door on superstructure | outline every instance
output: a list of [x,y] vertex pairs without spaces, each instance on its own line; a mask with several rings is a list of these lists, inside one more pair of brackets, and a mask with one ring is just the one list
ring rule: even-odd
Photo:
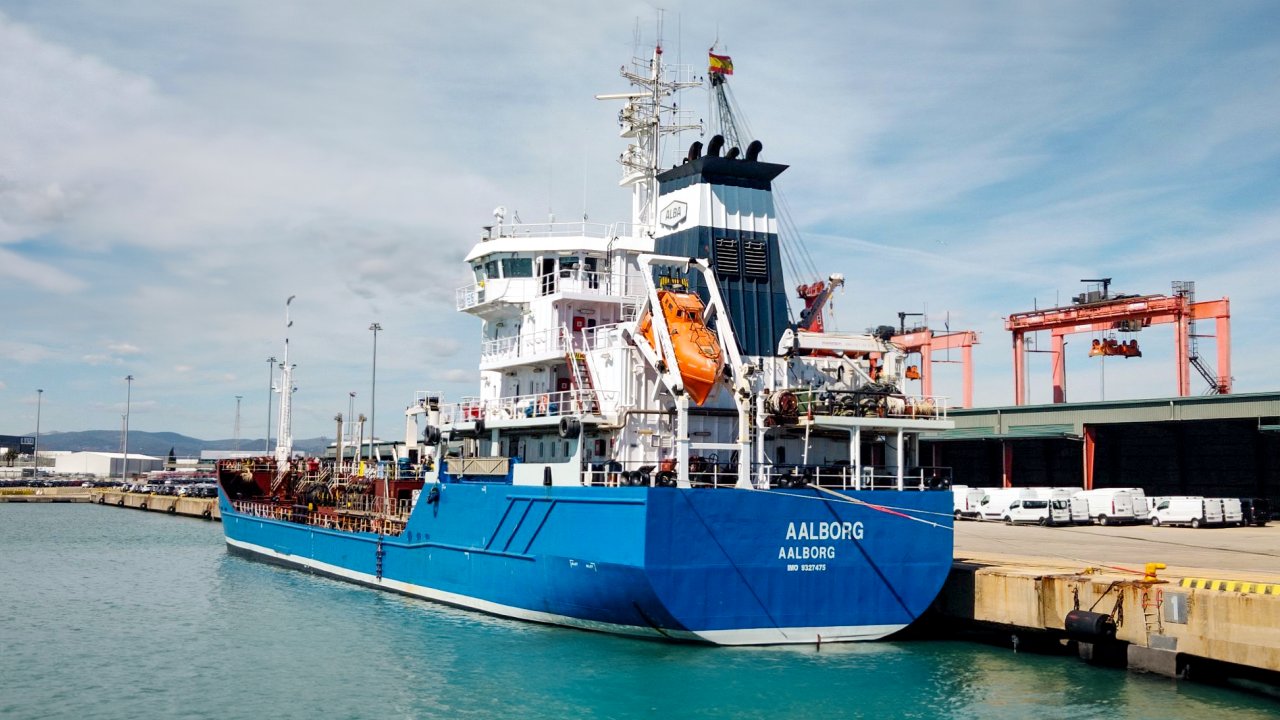
[[554,257],[545,257],[541,259],[540,267],[541,295],[546,295],[554,293],[556,288],[556,261]]

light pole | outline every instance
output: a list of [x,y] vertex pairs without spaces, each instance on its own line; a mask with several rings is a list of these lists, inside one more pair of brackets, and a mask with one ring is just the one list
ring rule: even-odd
[[240,414],[242,395],[236,395],[236,409],[234,427],[234,450],[238,452],[240,448],[241,420],[241,416]]
[[125,377],[127,384],[127,393],[126,408],[124,428],[123,455],[122,481],[127,481],[128,477],[128,442],[129,418],[131,407],[131,385],[134,378],[131,374]]
[[[349,410],[347,416],[348,423],[347,436],[348,445],[355,439],[354,424],[354,399],[356,395],[356,391],[349,391]],[[359,451],[358,448],[355,454],[358,455]],[[344,458],[339,460],[344,460]]]
[[379,322],[374,322],[368,327],[373,333],[373,348],[372,369],[371,392],[371,410],[369,419],[370,425],[370,457],[376,462],[375,438],[376,420],[376,368],[377,346],[377,333],[383,329]]
[[266,436],[264,452],[270,453],[271,421],[272,387],[274,379],[274,369],[277,359],[273,356],[266,359],[269,366],[268,399],[268,403],[266,431]]
[[37,421],[35,439],[35,444],[33,452],[33,462],[36,468],[37,475],[39,472],[38,451],[39,447],[40,431],[41,410],[43,389],[37,389]]
[[[373,355],[371,389],[370,438],[370,450],[376,472],[380,473],[376,451],[376,436],[375,432],[376,424],[376,367],[377,333],[383,328],[378,322],[374,322],[368,327],[373,333]],[[389,490],[387,476],[383,475],[383,492],[384,512],[389,509]]]

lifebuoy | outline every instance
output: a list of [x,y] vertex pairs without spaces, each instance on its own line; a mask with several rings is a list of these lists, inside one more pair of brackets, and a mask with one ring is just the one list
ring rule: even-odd
[[538,396],[536,404],[536,412],[540,415],[546,415],[548,410],[549,402],[548,395],[542,394]]

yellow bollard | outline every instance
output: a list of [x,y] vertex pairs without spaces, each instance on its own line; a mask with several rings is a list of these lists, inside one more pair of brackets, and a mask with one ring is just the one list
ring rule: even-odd
[[1168,581],[1159,579],[1156,571],[1168,568],[1165,563],[1152,562],[1145,564],[1144,568],[1145,572],[1142,582],[1151,583],[1163,583]]

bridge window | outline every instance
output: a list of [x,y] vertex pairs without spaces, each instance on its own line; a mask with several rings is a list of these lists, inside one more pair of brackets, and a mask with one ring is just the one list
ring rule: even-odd
[[503,277],[508,278],[527,278],[533,276],[533,263],[532,258],[505,258],[501,262]]

